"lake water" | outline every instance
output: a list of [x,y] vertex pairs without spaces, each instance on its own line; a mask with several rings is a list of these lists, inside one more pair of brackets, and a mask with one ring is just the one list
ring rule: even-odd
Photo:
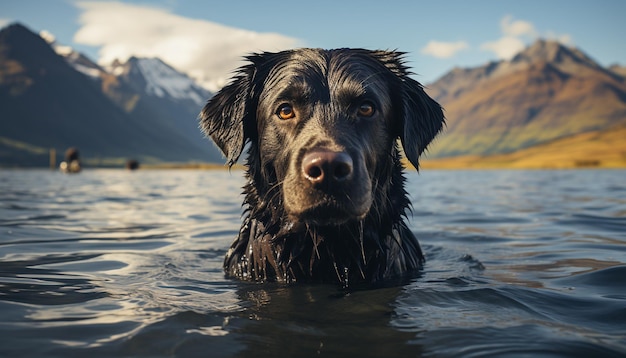
[[308,285],[248,284],[223,278],[222,258],[240,227],[242,171],[155,171],[87,170],[75,176],[40,170],[4,170],[0,172],[0,357],[163,357],[405,357],[566,356],[597,357],[626,356],[626,171],[446,171],[428,170],[408,174],[408,190],[415,206],[409,223],[424,248],[428,260],[421,275],[400,286],[345,292],[333,285]]

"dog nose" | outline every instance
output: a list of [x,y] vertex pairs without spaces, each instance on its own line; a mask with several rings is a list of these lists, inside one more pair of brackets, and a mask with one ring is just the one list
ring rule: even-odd
[[302,165],[302,172],[305,178],[314,184],[340,182],[348,180],[352,177],[353,169],[353,161],[350,155],[344,152],[335,152],[324,150],[318,150],[307,153],[303,158]]

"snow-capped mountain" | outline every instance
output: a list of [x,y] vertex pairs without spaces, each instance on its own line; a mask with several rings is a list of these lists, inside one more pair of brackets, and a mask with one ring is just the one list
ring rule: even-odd
[[[140,95],[137,104],[157,113],[162,117],[166,119],[172,130],[180,133],[188,138],[191,143],[212,147],[199,129],[197,118],[205,102],[211,97],[211,93],[198,85],[190,78],[184,74],[179,72],[159,59],[155,58],[142,58],[132,57],[124,63],[116,61],[106,69],[121,83]],[[216,154],[215,159],[219,160],[220,156]]]
[[[6,42],[5,47],[9,49],[23,49],[23,52],[6,52],[7,60],[28,64],[21,67],[27,69],[41,68],[41,72],[28,72],[28,76],[40,76],[42,72],[48,75],[34,80],[23,80],[27,84],[33,84],[43,95],[37,99],[27,98],[32,92],[20,87],[12,91],[23,95],[25,104],[14,98],[9,100],[0,96],[3,112],[11,113],[17,118],[25,118],[18,127],[13,123],[6,130],[0,127],[0,132],[8,138],[37,146],[61,148],[65,146],[79,146],[83,153],[97,153],[101,157],[114,156],[118,158],[126,156],[155,161],[198,161],[221,162],[222,156],[218,149],[205,138],[198,127],[198,114],[211,93],[198,85],[187,76],[157,59],[132,58],[123,64],[119,62],[110,67],[100,66],[72,48],[58,43],[52,34],[43,31],[39,36],[20,24],[16,24],[0,30],[0,42]],[[31,114],[32,105],[28,105],[45,99],[57,110],[56,117]],[[43,138],[36,137],[28,128],[42,128],[54,122]]]
[[175,133],[186,138],[189,143],[201,147],[207,147],[212,154],[206,160],[221,161],[221,155],[204,137],[198,126],[197,117],[204,104],[212,95],[209,91],[198,85],[194,80],[170,66],[158,58],[142,58],[132,57],[125,62],[116,61],[109,66],[100,67],[85,56],[75,51],[70,47],[61,45],[55,42],[53,36],[45,34],[41,36],[48,41],[57,53],[62,56],[73,68],[99,83],[103,93],[125,112],[168,129],[171,133]]
[[[101,70],[103,75],[95,78],[95,71],[77,71],[71,60],[81,60],[80,56],[73,55],[73,51],[54,49],[41,37],[17,22],[0,30],[0,64],[12,64],[9,70],[0,71],[0,105],[1,110],[0,131],[0,166],[46,166],[49,161],[49,148],[55,148],[57,153],[62,153],[69,147],[78,147],[85,165],[123,165],[126,159],[137,159],[143,163],[205,161],[221,162],[221,154],[208,141],[203,139],[197,124],[197,104],[194,108],[170,107],[170,112],[163,112],[164,107],[149,101],[150,96],[135,91],[111,74],[91,65],[87,59],[86,67]],[[57,50],[65,55],[60,57]],[[195,126],[194,132],[188,129]]]
[[167,97],[177,100],[190,100],[197,105],[202,105],[210,95],[209,92],[198,85],[190,78],[186,74],[181,73],[157,58],[141,58],[131,57],[126,63],[114,62],[109,71],[117,77],[122,77],[129,83],[133,84],[137,89],[154,96],[161,98]]
[[47,31],[43,30],[38,34],[53,48],[56,53],[65,58],[68,63],[76,70],[94,79],[100,79],[105,72],[105,70],[92,61],[80,52],[75,51],[72,47],[63,45],[57,42],[55,36]]
[[40,36],[76,70],[96,80],[102,80],[108,76],[113,75],[132,87],[136,91],[140,93],[176,101],[187,102],[196,106],[201,106],[211,96],[210,92],[199,85],[191,78],[170,66],[158,58],[142,58],[132,57],[126,62],[115,61],[105,69],[95,63],[79,52],[75,51],[72,47],[63,45],[57,42],[54,35],[46,31],[41,31]]

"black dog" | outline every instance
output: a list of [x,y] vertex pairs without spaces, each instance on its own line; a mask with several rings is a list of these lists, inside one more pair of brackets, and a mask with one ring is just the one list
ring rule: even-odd
[[444,119],[440,105],[426,95],[421,85],[411,78],[400,53],[359,49],[300,49],[289,51],[248,56],[249,63],[239,69],[233,80],[210,100],[201,113],[201,126],[227,157],[229,166],[234,164],[248,144],[245,194],[246,214],[239,234],[226,255],[224,266],[227,275],[245,280],[293,282],[299,281],[320,282],[337,281],[346,286],[355,282],[374,282],[402,275],[420,269],[424,259],[418,242],[403,220],[410,203],[403,187],[404,179],[397,141],[400,137],[406,157],[417,169],[419,156],[442,127]]

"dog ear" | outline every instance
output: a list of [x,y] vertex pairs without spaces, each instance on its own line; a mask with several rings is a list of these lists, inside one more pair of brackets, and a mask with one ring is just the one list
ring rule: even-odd
[[440,105],[426,94],[421,84],[409,77],[410,73],[404,63],[404,53],[395,51],[373,51],[374,56],[389,70],[394,74],[398,81],[394,89],[397,93],[398,100],[397,104],[400,108],[396,113],[401,119],[397,129],[406,157],[417,170],[419,157],[442,128],[445,121],[443,111]]
[[231,82],[212,97],[202,110],[200,114],[200,126],[205,135],[213,140],[228,160],[227,164],[231,166],[237,161],[241,154],[247,140],[251,138],[250,127],[254,127],[256,113],[249,108],[254,108],[251,102],[253,97],[253,85],[256,69],[255,64],[249,64],[239,68],[236,75]]
[[434,100],[426,94],[421,84],[407,76],[402,79],[402,122],[400,138],[406,157],[417,170],[419,163],[418,158],[425,150],[428,145],[441,130],[445,121],[442,107]]

